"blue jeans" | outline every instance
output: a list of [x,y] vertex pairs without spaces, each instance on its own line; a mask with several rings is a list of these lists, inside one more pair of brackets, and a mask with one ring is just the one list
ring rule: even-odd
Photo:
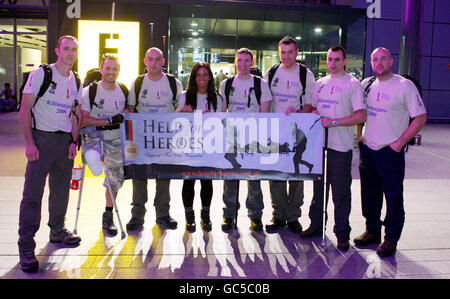
[[[360,141],[360,165],[359,167],[361,179],[361,195],[362,211],[363,215],[366,219],[366,229],[369,234],[381,235],[381,226],[385,225],[385,240],[396,244],[400,238],[405,219],[405,213],[403,203],[403,183],[405,172],[405,159],[404,148],[399,154],[387,146],[377,151],[370,149]],[[383,222],[380,218],[383,201],[383,193],[386,199],[386,214]]]

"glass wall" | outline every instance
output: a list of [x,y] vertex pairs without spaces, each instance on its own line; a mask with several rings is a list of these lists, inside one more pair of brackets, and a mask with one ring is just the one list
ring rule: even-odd
[[37,69],[41,63],[46,63],[46,48],[47,38],[46,34],[47,20],[18,19],[0,19],[0,58],[0,82],[2,90],[5,83],[10,83],[11,88],[15,88],[16,94],[20,94],[19,92],[20,88],[24,82],[27,75],[31,70]]
[[213,73],[217,76],[222,73],[227,76],[235,75],[235,71],[233,63],[236,50],[242,47],[247,47],[253,52],[257,68],[264,74],[270,67],[279,62],[277,45],[280,39],[284,36],[289,35],[297,39],[300,52],[297,59],[303,61],[318,78],[327,75],[326,52],[329,47],[340,44],[348,49],[348,71],[361,79],[363,75],[365,23],[365,16],[339,12],[332,9],[322,10],[278,10],[235,7],[201,6],[189,6],[173,5],[170,11],[169,38],[169,72],[174,73],[185,83],[192,67],[196,62],[203,61],[210,63]]

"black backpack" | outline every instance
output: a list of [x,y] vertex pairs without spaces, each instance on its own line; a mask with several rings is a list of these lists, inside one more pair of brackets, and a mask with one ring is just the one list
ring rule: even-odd
[[[44,71],[44,78],[37,96],[36,95],[35,103],[32,105],[35,106],[37,102],[46,92],[52,82],[54,83],[52,80],[52,68],[47,64],[43,64],[39,66],[42,67]],[[77,91],[79,91],[81,85],[81,81],[77,72],[73,71],[77,87]],[[33,127],[36,128],[36,124],[33,113],[31,111],[33,122]],[[75,107],[79,105],[78,100],[75,100]]]
[[[174,108],[176,104],[177,86],[175,76],[166,72],[166,75],[169,81],[170,88],[172,92],[173,96],[173,97],[172,101]],[[139,96],[145,74],[142,74],[137,77],[134,84],[134,92],[136,100],[136,102],[135,107],[139,106],[138,105]]]
[[[300,82],[302,86],[302,93],[300,96],[300,104],[301,110],[303,107],[303,96],[305,95],[306,83],[307,72],[307,68],[304,64],[300,63],[299,64],[299,74]],[[268,80],[269,88],[271,88],[271,83],[276,72],[276,71],[280,65],[281,64],[277,64],[270,68],[268,75]]]
[[[44,71],[44,79],[37,96],[34,105],[35,105],[39,98],[43,96],[49,87],[52,81],[52,68],[47,64],[43,64],[39,66],[42,67]],[[74,76],[76,81],[77,88],[77,92],[79,90],[81,85],[81,81],[77,72],[73,71]],[[75,107],[79,104],[77,100],[75,102]]]
[[[97,91],[97,81],[93,81],[89,86],[89,96],[91,111],[93,107],[98,105],[95,103],[95,99]],[[128,103],[128,89],[125,84],[118,82],[117,82],[121,89],[125,97],[125,107],[127,107]]]
[[[413,77],[407,74],[405,74],[401,76],[411,81],[416,87],[421,97],[422,97],[422,88],[420,83]],[[365,99],[368,95],[370,91],[370,87],[376,79],[376,76],[374,76],[369,79],[368,83],[364,89],[364,97]],[[406,152],[408,148],[408,145],[414,145],[415,143],[414,137],[413,139],[412,139],[408,142],[407,145]],[[412,122],[413,118],[410,117],[409,122],[410,123]]]
[[[251,100],[250,97],[251,91],[254,90],[258,105],[260,105],[261,95],[262,95],[261,90],[261,78],[258,76],[253,76],[254,80],[254,86],[253,88],[254,89],[250,88],[248,96],[248,104],[247,106],[249,109]],[[225,96],[227,104],[227,107],[229,104],[229,97],[231,90],[233,81],[235,76],[234,76],[227,79],[226,78],[225,89]]]
[[92,82],[97,81],[101,81],[102,77],[99,68],[92,68],[94,69],[90,69],[86,74],[86,76],[83,82],[83,87],[85,87],[91,84]]

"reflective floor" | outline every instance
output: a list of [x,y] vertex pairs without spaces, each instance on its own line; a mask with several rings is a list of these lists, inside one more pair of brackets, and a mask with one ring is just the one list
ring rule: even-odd
[[[177,230],[164,230],[155,224],[153,201],[155,187],[153,179],[149,181],[149,198],[144,228],[140,232],[127,233],[123,240],[119,234],[114,237],[107,236],[101,228],[101,216],[105,206],[103,178],[86,177],[77,230],[83,241],[77,247],[49,243],[48,212],[48,188],[44,194],[41,227],[36,236],[37,247],[35,252],[40,263],[40,272],[29,274],[20,271],[17,244],[18,214],[24,180],[23,176],[26,162],[23,139],[18,122],[18,113],[0,113],[0,237],[0,278],[162,278],[166,279],[277,278],[450,278],[450,154],[450,125],[427,125],[422,132],[422,145],[411,147],[406,156],[407,162],[405,189],[406,222],[396,255],[390,258],[380,259],[375,253],[375,246],[362,249],[352,246],[346,253],[336,249],[336,239],[333,233],[333,205],[330,201],[325,245],[321,238],[305,240],[288,230],[273,234],[251,232],[249,228],[250,222],[245,208],[240,208],[238,219],[238,230],[228,234],[221,232],[223,181],[214,181],[214,192],[211,210],[213,229],[207,234],[200,229],[200,214],[199,183],[196,184],[196,198],[194,203],[197,221],[197,231],[191,234],[185,231],[184,209],[181,198],[182,180],[171,181],[171,216],[179,222]],[[364,231],[364,220],[361,214],[358,169],[358,153],[355,149],[353,162],[352,209],[350,218],[352,239]],[[130,217],[132,188],[131,181],[126,181],[119,193],[117,201],[121,221],[124,228]],[[305,182],[305,202],[302,208],[301,224],[305,228],[309,226],[308,212],[312,194],[312,182]],[[66,227],[73,230],[79,191],[71,191],[69,208],[66,217]],[[265,205],[263,220],[264,224],[270,221],[272,212],[268,184],[265,180],[262,184]],[[246,183],[241,183],[240,206],[245,207]],[[119,227],[116,214],[115,221]]]

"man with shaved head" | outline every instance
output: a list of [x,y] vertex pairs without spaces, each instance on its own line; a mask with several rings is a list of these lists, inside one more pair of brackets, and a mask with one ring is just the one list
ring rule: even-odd
[[[146,51],[144,62],[146,66],[147,73],[138,77],[131,85],[128,100],[128,110],[131,112],[135,111],[141,113],[174,112],[175,107],[182,90],[181,82],[176,79],[171,75],[163,72],[163,68],[165,61],[162,51],[156,47],[152,47]],[[156,179],[156,192],[154,200],[154,204],[156,212],[156,223],[164,228],[171,229],[176,229],[177,225],[176,221],[170,217],[169,211],[170,207],[170,180]],[[126,226],[128,230],[137,230],[143,227],[145,212],[146,214],[145,204],[148,198],[147,179],[133,179],[132,218]]]
[[[427,118],[426,111],[420,95],[414,83],[403,77],[392,72],[393,59],[389,50],[380,46],[371,53],[371,64],[375,77],[366,79],[362,82],[365,92],[365,99],[367,106],[367,121],[362,139],[359,143],[360,151],[360,166],[362,211],[366,221],[366,231],[354,239],[355,246],[363,246],[381,243],[381,226],[385,225],[385,234],[384,241],[377,249],[377,254],[383,258],[394,254],[404,225],[405,217],[403,202],[403,183],[405,171],[405,164],[404,147],[421,129],[425,125]],[[386,213],[384,221],[380,220],[383,198],[383,192],[386,199]],[[414,120],[409,122],[410,117]]]

